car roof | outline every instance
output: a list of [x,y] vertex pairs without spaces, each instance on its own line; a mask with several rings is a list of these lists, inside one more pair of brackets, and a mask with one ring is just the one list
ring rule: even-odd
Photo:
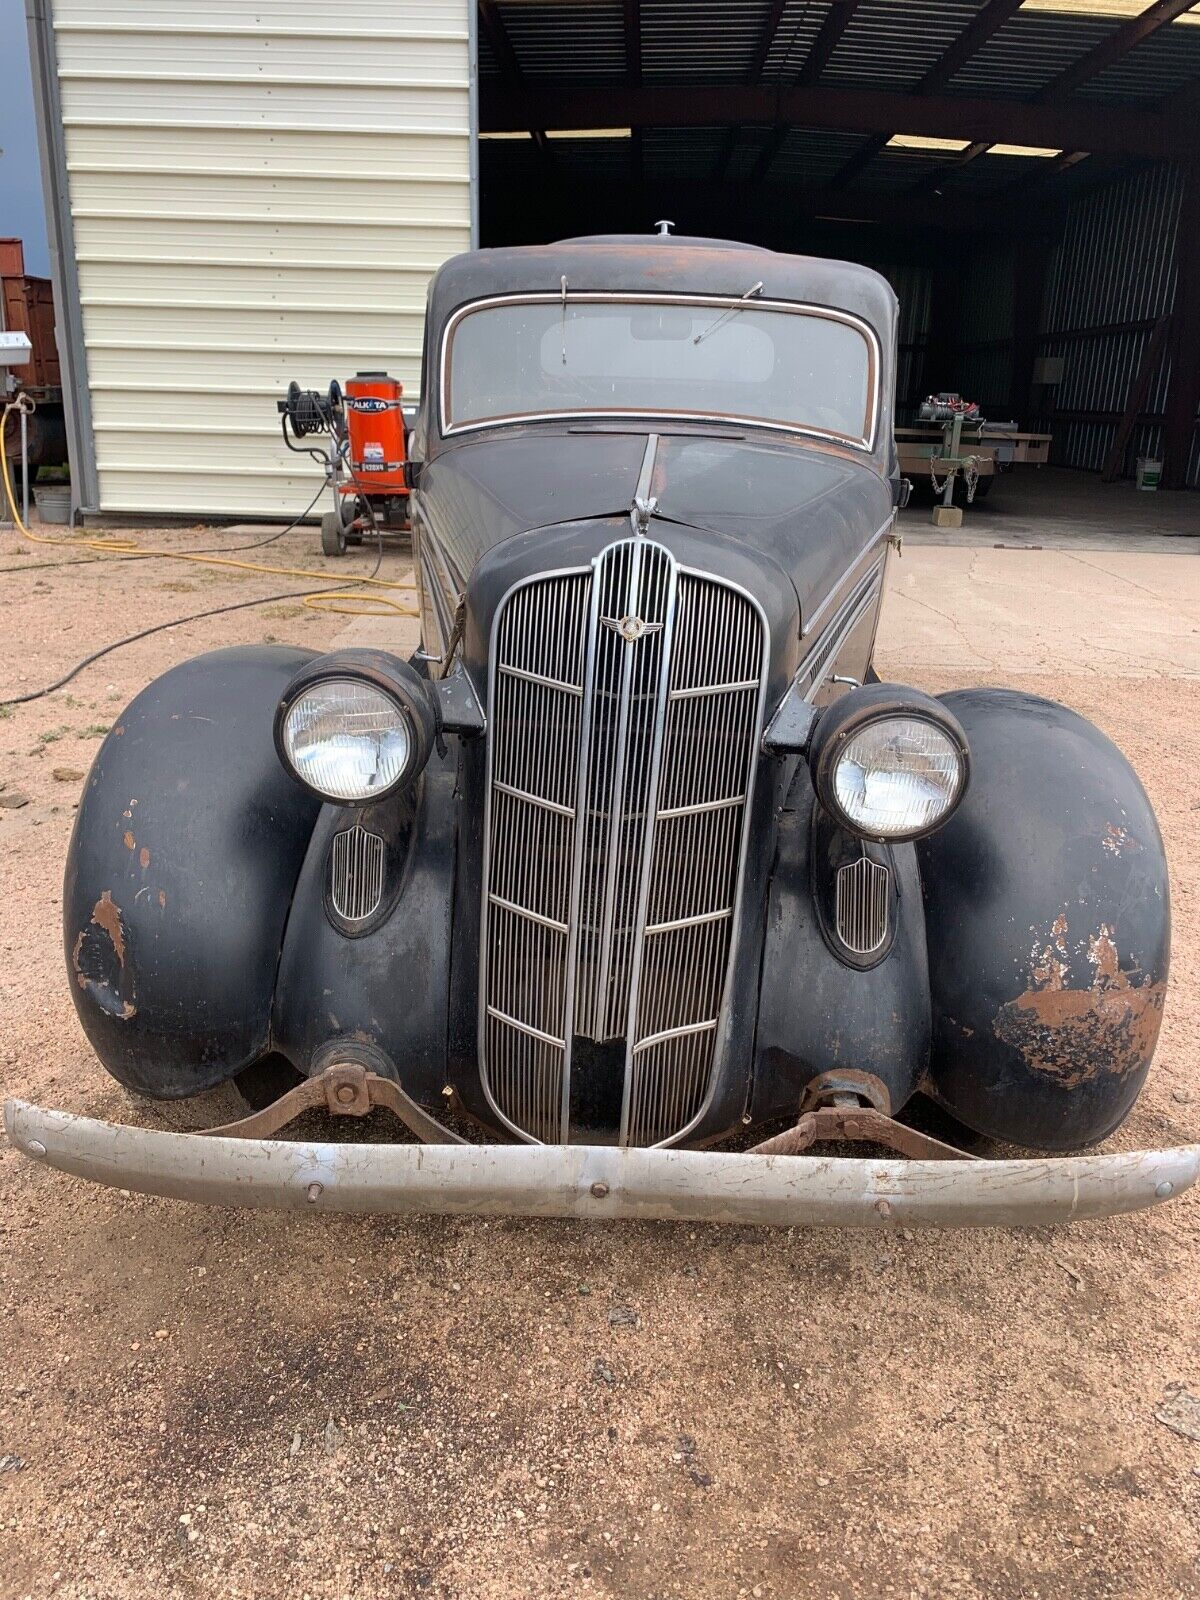
[[430,308],[435,328],[463,304],[488,297],[525,293],[559,293],[564,275],[571,293],[670,293],[740,297],[761,280],[761,298],[810,303],[856,314],[876,330],[885,351],[890,348],[896,313],[897,299],[887,280],[871,269],[856,263],[780,253],[733,241],[659,234],[584,236],[547,244],[483,249],[455,256],[442,266],[430,284]]

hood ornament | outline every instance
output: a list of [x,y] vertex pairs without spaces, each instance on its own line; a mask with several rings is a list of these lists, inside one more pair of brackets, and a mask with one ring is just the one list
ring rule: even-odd
[[664,625],[660,622],[648,622],[638,616],[628,615],[619,619],[600,617],[601,623],[616,633],[627,643],[635,643],[647,635],[661,630]]

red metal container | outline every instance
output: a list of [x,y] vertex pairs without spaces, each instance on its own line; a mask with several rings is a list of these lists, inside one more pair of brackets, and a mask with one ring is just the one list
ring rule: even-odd
[[9,369],[19,385],[35,393],[58,388],[61,383],[55,335],[55,320],[51,280],[28,276],[24,272],[23,248],[20,239],[0,238],[0,294],[2,301],[0,325],[10,332],[23,332],[29,337],[32,348],[31,360],[27,365]]
[[396,495],[407,495],[404,470],[406,456],[404,420],[402,410],[402,384],[385,372],[358,373],[345,384],[344,397],[350,444],[349,457],[354,481],[343,485],[343,492]]

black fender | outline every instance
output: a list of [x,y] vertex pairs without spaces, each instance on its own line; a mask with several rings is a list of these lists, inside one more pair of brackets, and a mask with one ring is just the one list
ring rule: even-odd
[[1010,690],[973,689],[940,697],[966,729],[972,765],[971,787],[949,822],[918,845],[925,900],[933,1011],[929,1090],[955,1117],[981,1134],[1045,1150],[1072,1150],[1106,1137],[1126,1117],[1145,1079],[1159,1031],[1169,963],[1170,921],[1167,868],[1159,829],[1145,792],[1125,757],[1095,725],[1055,702]]
[[779,821],[777,854],[769,893],[756,1040],[756,1058],[750,1110],[754,1122],[801,1111],[815,1090],[856,1092],[888,1115],[898,1111],[910,1097],[926,1069],[930,1043],[930,1012],[923,908],[916,856],[911,844],[892,845],[884,853],[894,881],[894,928],[884,956],[867,967],[836,955],[822,925],[821,905],[826,889],[828,828],[819,812],[806,765],[799,766]]
[[85,1033],[108,1071],[127,1086],[161,1099],[191,1095],[220,1083],[257,1059],[268,1047],[272,992],[292,896],[319,806],[282,768],[271,735],[275,710],[286,683],[315,653],[282,645],[223,649],[189,660],[156,679],[132,702],[107,735],[85,785],[68,852],[63,898],[65,951],[73,996]]
[[[435,750],[414,789],[368,807],[324,806],[311,838],[286,933],[276,989],[272,1043],[302,1073],[309,1076],[335,1061],[353,1060],[399,1082],[410,1096],[432,1109],[446,1109],[451,932],[456,846],[458,739],[448,735],[444,757]],[[329,895],[330,855],[335,835],[358,825],[386,840],[384,885],[379,911],[357,930],[338,923]]]

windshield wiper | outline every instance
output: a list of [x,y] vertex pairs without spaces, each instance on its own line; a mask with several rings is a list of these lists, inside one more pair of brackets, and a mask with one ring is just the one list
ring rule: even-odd
[[764,286],[763,281],[758,281],[740,297],[739,303],[729,308],[704,330],[693,338],[693,344],[697,345],[725,322],[743,309],[748,301],[761,293]]

